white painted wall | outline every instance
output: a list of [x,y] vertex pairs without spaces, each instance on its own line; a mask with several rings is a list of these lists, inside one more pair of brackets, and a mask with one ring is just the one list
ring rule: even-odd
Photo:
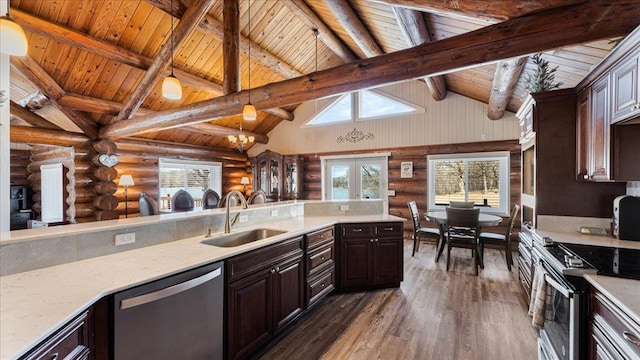
[[[284,154],[299,154],[304,153],[378,149],[398,147],[516,139],[519,137],[519,125],[514,113],[506,112],[503,118],[495,121],[487,118],[487,104],[450,92],[445,100],[437,102],[433,100],[425,83],[417,81],[411,81],[386,86],[379,89],[384,92],[426,108],[425,114],[410,115],[378,120],[363,121],[347,124],[331,125],[319,127],[300,127],[316,112],[316,105],[314,101],[302,104],[295,112],[295,120],[291,122],[283,121],[268,134],[270,139],[268,144],[257,144],[249,150],[249,155],[254,156],[267,149]],[[353,130],[355,125],[356,130],[374,134],[374,140],[365,140],[355,143],[345,142],[337,143],[337,138]],[[317,109],[321,111],[327,100],[318,100]]]
[[[10,208],[10,162],[10,145],[9,141],[10,107],[9,100],[10,96],[9,91],[10,87],[9,70],[10,59],[8,55],[0,53],[0,89],[4,90],[4,96],[7,100],[0,106],[0,232],[9,231],[10,225],[10,216],[9,212]],[[0,0],[0,14],[6,14],[8,5],[8,0]]]

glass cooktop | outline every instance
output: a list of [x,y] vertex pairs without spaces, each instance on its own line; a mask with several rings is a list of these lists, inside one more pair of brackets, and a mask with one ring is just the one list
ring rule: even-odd
[[562,245],[580,257],[598,270],[598,274],[603,275],[636,279],[640,279],[640,250],[636,249],[617,248],[566,243],[562,243]]

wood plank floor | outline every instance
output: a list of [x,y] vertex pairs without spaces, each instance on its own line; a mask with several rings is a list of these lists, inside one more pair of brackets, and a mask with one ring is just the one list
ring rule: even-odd
[[477,277],[473,275],[470,251],[465,249],[452,249],[452,269],[447,273],[445,257],[435,264],[435,245],[423,243],[415,257],[411,257],[412,242],[405,240],[405,265],[404,280],[399,288],[362,292],[335,294],[326,299],[318,308],[294,325],[295,329],[279,340],[261,359],[480,359],[537,359],[536,343],[537,335],[526,313],[528,305],[517,278],[517,268],[507,271],[503,252],[486,248],[485,267]]

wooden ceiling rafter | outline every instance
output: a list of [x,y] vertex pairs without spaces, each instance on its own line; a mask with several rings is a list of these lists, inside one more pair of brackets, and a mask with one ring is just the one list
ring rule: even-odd
[[223,0],[223,20],[224,28],[223,51],[223,91],[224,95],[236,92],[241,91],[241,75],[239,49],[239,40],[240,36],[239,23],[239,0]]
[[364,53],[368,57],[374,57],[384,54],[384,52],[373,37],[360,18],[346,0],[323,0],[324,5],[328,8],[337,21],[342,26],[352,39]]
[[50,104],[61,111],[82,131],[91,139],[97,138],[98,134],[98,126],[88,116],[75,110],[67,108],[58,104],[57,100],[64,96],[65,92],[51,77],[32,59],[27,55],[21,57],[11,56],[11,65],[27,79],[31,82],[50,99]]
[[81,146],[89,144],[91,139],[83,134],[75,133],[62,130],[52,129],[37,128],[25,126],[20,126],[10,125],[10,142],[23,143],[35,145],[73,146]]
[[[109,100],[94,98],[87,96],[75,94],[66,94],[59,100],[60,104],[79,111],[104,114],[115,115],[119,113],[123,107],[123,104]],[[237,135],[237,129],[208,123],[201,123],[199,124],[189,125],[181,127],[182,129],[198,133],[202,133],[213,136],[225,138],[229,135]],[[243,130],[246,136],[255,136],[255,142],[265,144],[269,143],[269,136],[249,131]],[[136,113],[141,116],[147,116],[155,114],[157,112],[150,109],[140,107]]]
[[[396,18],[396,20],[410,47],[416,46],[426,42],[431,42],[432,40],[421,12],[415,10],[393,6],[392,9]],[[439,101],[445,99],[447,92],[446,82],[443,76],[435,76],[433,77],[425,77],[424,80],[434,100]]]
[[503,117],[504,113],[513,94],[517,83],[527,61],[527,57],[520,57],[512,59],[500,61],[496,66],[495,74],[493,80],[489,99],[487,117],[492,120],[497,120]]
[[188,8],[182,17],[182,19],[172,32],[171,37],[167,42],[172,45],[165,43],[162,47],[159,53],[138,84],[121,111],[116,117],[115,122],[131,118],[135,112],[142,104],[147,95],[151,92],[155,84],[160,78],[169,65],[174,54],[174,49],[180,47],[181,45],[196,28],[199,22],[204,18],[210,7],[214,4],[215,0],[193,0]]
[[302,0],[282,0],[285,6],[304,23],[310,29],[318,31],[318,40],[322,42],[347,64],[358,59],[358,58],[333,32],[311,8]]
[[[258,108],[281,106],[303,102],[334,94],[425,76],[441,75],[450,72],[559,47],[627,34],[637,26],[637,4],[631,0],[621,0],[612,4],[605,0],[593,0],[586,2],[526,15],[457,36],[380,56],[361,60],[304,76],[265,85],[254,90],[253,102]],[[192,104],[181,108],[161,111],[154,115],[108,125],[101,130],[100,137],[115,139],[152,131],[207,121],[214,112],[220,117],[238,113],[241,106],[247,99],[246,91]],[[608,11],[600,11],[604,6]]]
[[35,113],[21,106],[13,101],[10,101],[10,112],[11,116],[26,122],[34,127],[48,129],[58,130],[62,130],[60,127],[52,123]]

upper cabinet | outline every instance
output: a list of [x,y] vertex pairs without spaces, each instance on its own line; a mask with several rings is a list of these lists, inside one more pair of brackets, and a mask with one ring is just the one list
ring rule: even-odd
[[266,150],[251,160],[253,168],[254,180],[254,190],[262,189],[267,195],[268,201],[292,200],[302,198],[302,157],[295,155],[287,155],[283,156],[278,153],[268,150]]
[[636,154],[640,153],[640,142],[629,140],[640,134],[640,77],[639,73],[640,49],[640,27],[628,35],[577,87],[578,95],[576,112],[576,180],[597,181],[640,181],[640,165]]

